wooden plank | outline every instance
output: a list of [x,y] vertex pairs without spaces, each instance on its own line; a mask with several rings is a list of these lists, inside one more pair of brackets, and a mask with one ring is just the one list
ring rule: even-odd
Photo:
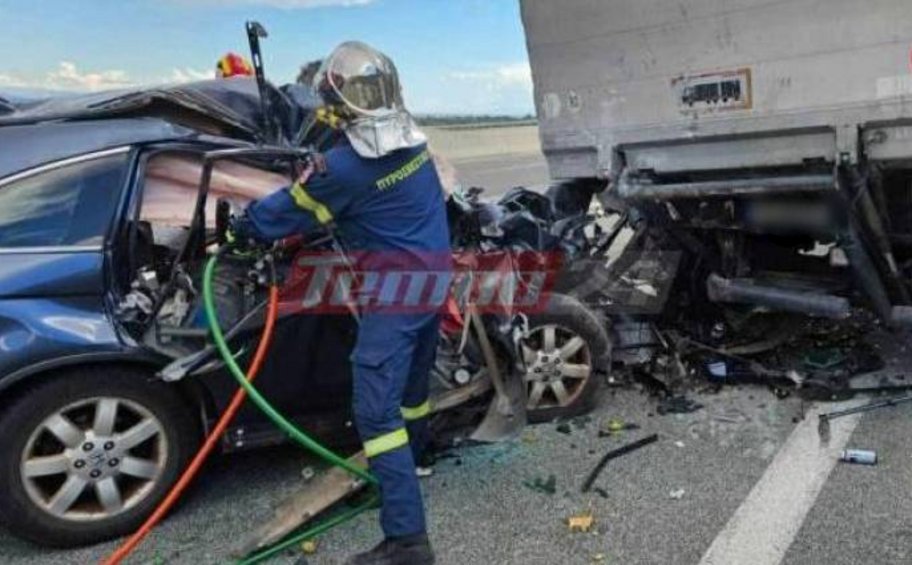
[[[342,468],[333,467],[316,476],[302,488],[284,501],[277,507],[271,520],[259,527],[237,553],[240,557],[273,545],[332,506],[363,488],[367,484]],[[347,460],[360,467],[367,468],[367,459],[362,450]]]
[[[277,506],[272,518],[256,530],[233,555],[241,557],[266,548],[280,541],[335,504],[365,487],[365,482],[354,477],[347,471],[338,467],[332,467],[314,478],[303,487]],[[472,384],[445,392],[431,400],[432,412],[437,413],[460,405],[487,392],[492,387],[489,378],[480,378]],[[367,468],[367,459],[362,451],[349,458],[350,463]]]

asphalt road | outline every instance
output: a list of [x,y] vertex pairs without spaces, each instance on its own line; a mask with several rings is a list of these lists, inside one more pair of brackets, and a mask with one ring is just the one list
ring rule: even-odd
[[[564,434],[553,423],[530,427],[521,440],[506,444],[454,450],[423,483],[431,536],[441,564],[569,564],[804,565],[907,564],[912,562],[912,436],[908,433],[912,404],[841,422],[828,448],[819,445],[814,417],[801,418],[814,409],[792,396],[781,401],[762,386],[739,386],[691,396],[704,407],[694,413],[658,416],[655,399],[635,389],[603,389],[596,412]],[[313,463],[296,448],[287,447],[216,458],[176,512],[141,546],[131,563],[166,563],[203,565],[230,562],[231,550],[270,514],[271,508],[303,484],[302,469]],[[466,185],[488,186],[493,194],[517,184],[543,186],[548,174],[540,157],[507,157],[454,162]],[[52,550],[31,546],[0,530],[0,564],[52,564],[96,563],[116,546],[113,542],[75,550]],[[381,536],[372,512],[321,537],[317,553],[307,559],[313,565],[341,564],[345,556],[370,546]],[[606,451],[652,433],[659,433],[660,441],[610,463],[595,484],[603,494],[579,492],[585,476]],[[877,450],[881,460],[875,467],[835,463],[836,453],[842,446]],[[599,422],[615,417],[641,426],[616,437],[598,437]],[[590,510],[596,519],[591,533],[569,533],[565,520],[571,515]],[[553,495],[533,491],[525,483],[555,475],[557,487]],[[890,359],[893,374],[909,366],[909,352],[901,350]],[[274,563],[295,563],[301,555],[292,551],[275,558]]]
[[[764,389],[731,389],[696,399],[706,406],[693,414],[656,416],[654,399],[633,390],[605,390],[599,407],[588,422],[573,426],[570,435],[559,432],[555,423],[531,427],[521,440],[512,443],[455,450],[437,465],[435,475],[424,482],[431,534],[441,564],[488,563],[521,563],[525,564],[588,563],[601,554],[607,563],[695,563],[767,466],[769,459],[789,432],[799,407],[794,400],[779,401]],[[138,551],[135,563],[225,563],[236,543],[270,514],[270,508],[302,483],[301,470],[310,462],[295,449],[283,448],[216,459],[185,503]],[[0,563],[55,564],[96,562],[115,547],[111,543],[70,551],[39,549],[0,533]],[[321,538],[318,553],[309,559],[312,564],[341,564],[343,556],[370,545],[380,535],[375,515],[369,513]],[[596,484],[607,496],[579,493],[582,480],[603,453],[632,439],[658,432],[660,441],[609,465]],[[639,424],[642,428],[615,438],[598,438],[598,423],[611,417]],[[568,516],[591,508],[597,520],[590,534],[570,534],[564,522]],[[552,495],[535,492],[523,483],[554,474],[558,491]],[[293,564],[298,555],[284,554],[274,562]],[[679,489],[686,491],[680,500],[671,499],[669,492]]]
[[516,186],[524,186],[528,188],[543,189],[548,185],[549,174],[546,161],[541,154],[525,154],[523,155],[505,155],[493,157],[453,160],[452,163],[457,170],[459,179],[465,188],[476,186],[485,188],[485,196],[497,196]]
[[825,563],[831,565],[873,563],[895,565],[912,563],[912,435],[909,430],[912,419],[912,407],[908,404],[867,415],[861,419],[849,442],[849,447],[871,449],[878,451],[879,461],[876,466],[867,466],[840,464],[834,470],[784,558],[783,565],[798,565],[810,563]]
[[[817,423],[800,419],[808,407],[793,397],[781,401],[763,387],[745,386],[692,396],[705,407],[690,414],[657,416],[654,398],[632,389],[606,389],[593,416],[562,434],[554,423],[530,427],[520,440],[507,444],[458,449],[437,464],[435,475],[423,482],[431,534],[441,563],[580,564],[595,563],[658,564],[741,563],[745,561],[705,560],[706,551],[729,530],[747,530],[761,548],[781,543],[783,555],[776,561],[746,561],[764,563],[848,565],[859,563],[910,563],[912,501],[910,497],[912,445],[908,432],[910,405],[860,417],[846,445],[878,450],[882,461],[874,468],[837,463],[817,494],[803,486],[804,475],[790,475],[782,458],[799,429]],[[133,563],[224,563],[237,543],[270,514],[270,509],[302,483],[301,471],[310,461],[294,448],[282,448],[215,459],[181,508],[141,547]],[[39,549],[0,532],[0,563],[59,564],[96,562],[115,546],[111,543],[70,551]],[[370,545],[381,534],[371,513],[322,537],[310,564],[340,564],[344,556]],[[660,441],[610,463],[595,484],[603,493],[582,494],[579,489],[587,473],[607,450],[652,433],[659,433]],[[785,480],[807,496],[778,501],[774,492],[761,496],[761,510],[742,511],[761,484]],[[801,518],[769,539],[755,537],[754,522],[763,523],[763,517],[795,514]],[[607,439],[598,436],[599,423],[611,417],[638,424],[641,428]],[[591,509],[596,521],[592,533],[570,533],[565,523],[568,516]],[[554,475],[558,486],[553,496],[535,491],[523,483]],[[274,560],[278,563],[294,563],[299,555],[290,552]]]

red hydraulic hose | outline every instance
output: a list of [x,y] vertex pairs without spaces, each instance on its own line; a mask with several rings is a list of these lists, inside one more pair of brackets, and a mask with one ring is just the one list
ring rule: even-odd
[[[102,565],[116,565],[120,563],[134,551],[145,538],[164,517],[178,500],[190,483],[198,473],[207,458],[246,399],[247,393],[240,387],[233,397],[229,405],[177,482],[139,529],[110,556],[104,561]],[[265,325],[254,357],[246,373],[247,381],[254,381],[261,367],[272,340],[274,327],[277,316],[279,291],[277,285],[272,285],[269,290],[269,300]]]

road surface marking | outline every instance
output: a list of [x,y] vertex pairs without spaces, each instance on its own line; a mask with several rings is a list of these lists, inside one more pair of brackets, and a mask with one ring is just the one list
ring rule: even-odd
[[822,446],[818,436],[818,414],[863,404],[864,400],[856,399],[851,401],[823,406],[815,405],[809,410],[805,419],[797,425],[762,476],[702,557],[700,565],[778,565],[793,541],[837,461],[841,450],[845,447],[860,419],[860,414],[836,419],[831,422],[831,438],[827,446]]

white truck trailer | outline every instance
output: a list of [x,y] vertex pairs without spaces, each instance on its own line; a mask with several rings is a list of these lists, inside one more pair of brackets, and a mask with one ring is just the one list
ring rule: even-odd
[[852,303],[867,306],[890,324],[912,321],[910,274],[912,270],[912,1],[902,0],[520,0],[533,76],[542,147],[554,179],[604,178],[610,180],[604,201],[622,205],[656,247],[684,252],[690,287],[703,289],[702,301],[727,308],[793,311],[836,318],[848,316]]

